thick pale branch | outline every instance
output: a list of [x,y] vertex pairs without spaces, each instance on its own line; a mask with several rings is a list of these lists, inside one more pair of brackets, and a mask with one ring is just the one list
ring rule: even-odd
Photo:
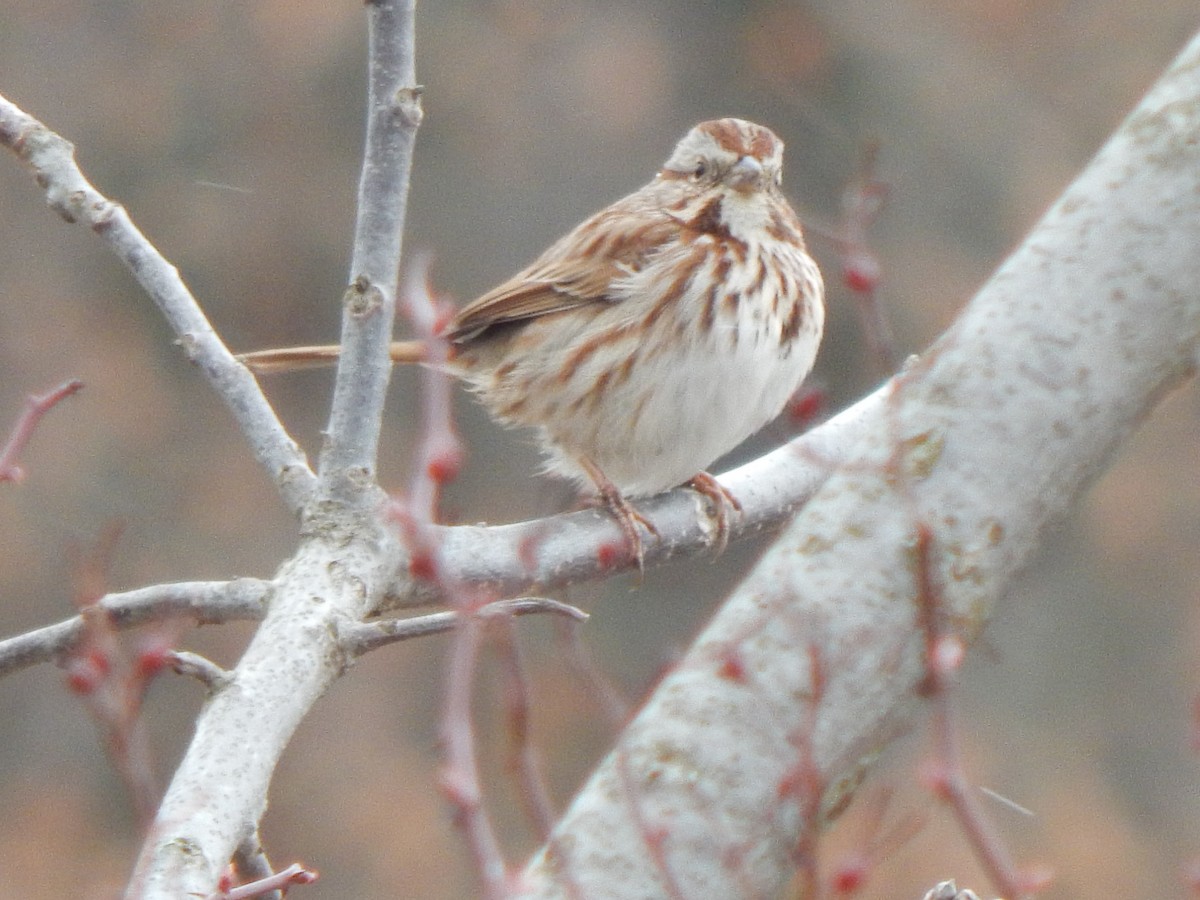
[[85,221],[123,261],[166,318],[188,358],[195,363],[232,412],[260,464],[270,473],[291,510],[298,511],[316,484],[304,454],[283,427],[250,372],[233,357],[213,329],[174,266],[169,264],[134,224],[125,209],[96,190],[77,167],[73,145],[0,96],[0,141],[31,167],[50,204],[67,222]]
[[[440,549],[446,583],[479,585],[497,596],[510,596],[532,588],[548,588],[612,576],[617,571],[634,569],[635,562],[626,549],[620,528],[609,513],[597,508],[508,525],[490,526],[430,526],[431,536]],[[731,520],[731,540],[779,527],[831,477],[838,463],[878,418],[885,404],[886,390],[879,390],[824,424],[775,450],[719,477],[719,481],[740,501],[744,512]],[[682,488],[636,504],[659,531],[660,539],[645,542],[645,564],[650,566],[671,560],[711,555],[713,535],[709,503],[692,489]],[[405,608],[442,601],[437,583],[415,580],[402,571],[391,588],[384,608]],[[612,554],[597,552],[599,547],[613,548]]]
[[341,674],[349,658],[338,637],[342,626],[362,620],[383,590],[387,573],[397,566],[398,542],[375,510],[365,510],[356,515],[337,507],[322,514],[310,513],[305,522],[309,532],[296,555],[282,566],[276,578],[266,615],[236,667],[222,679],[197,718],[195,734],[167,789],[127,893],[141,900],[173,898],[210,892],[239,844],[255,831],[262,815],[274,770],[296,728],[317,700]]
[[[258,620],[264,616],[272,587],[269,582],[246,578],[227,582],[186,582],[154,586],[132,591],[107,595],[97,604],[107,613],[109,625],[117,629],[126,629],[152,622],[175,618],[195,620],[199,625],[241,620]],[[0,677],[38,663],[59,660],[73,649],[84,633],[84,617],[77,615],[67,620],[24,634],[0,641]]]
[[391,369],[388,351],[394,320],[397,282],[414,142],[422,114],[415,77],[414,33],[410,27],[416,0],[379,0],[369,3],[369,73],[366,146],[360,180],[350,284],[344,298],[341,351],[325,448],[320,459],[320,475],[326,492],[352,500],[363,496],[364,487],[373,487],[384,400]]
[[773,896],[791,875],[802,834],[843,805],[880,748],[917,714],[927,667],[917,579],[916,534],[927,533],[942,626],[968,642],[977,635],[1012,578],[1031,555],[1046,524],[1065,513],[1161,396],[1194,370],[1200,315],[1200,42],[1199,36],[934,347],[890,385],[890,396],[862,426],[858,442],[658,689],[572,804],[545,848],[525,869],[520,897],[663,896],[675,884],[683,896]]
[[420,116],[413,76],[413,0],[375,0],[367,5],[370,22],[370,90],[367,137],[352,274],[343,321],[343,352],[320,466],[319,495],[303,509],[301,547],[280,569],[267,615],[240,661],[210,698],[197,721],[195,735],[167,789],[127,893],[142,900],[209,893],[238,846],[257,830],[277,762],[302,719],[352,658],[341,638],[342,629],[360,621],[381,603],[388,583],[406,555],[396,530],[385,518],[385,498],[375,482],[374,465],[390,365],[388,354],[412,143]]

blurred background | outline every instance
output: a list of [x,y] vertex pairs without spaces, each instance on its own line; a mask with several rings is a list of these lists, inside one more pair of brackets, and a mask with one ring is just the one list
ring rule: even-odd
[[[813,231],[811,242],[831,281],[829,335],[815,376],[836,411],[879,382],[830,243],[816,232],[836,224],[840,193],[873,140],[892,199],[873,234],[884,272],[879,292],[902,354],[925,348],[1103,141],[1200,24],[1188,0],[1135,4],[1112,0],[744,0],[444,0],[418,9],[418,75],[426,90],[405,247],[434,253],[436,287],[464,301],[508,276],[579,219],[649,180],[681,133],[700,119],[733,114],[771,125],[788,145],[784,185]],[[365,32],[361,3],[0,0],[0,92],[77,144],[84,172],[118,201],[180,271],[232,348],[335,340],[348,256],[362,130]],[[1049,898],[1180,895],[1182,867],[1200,855],[1200,767],[1188,741],[1197,670],[1200,509],[1197,388],[1191,383],[1167,398],[1080,507],[1054,532],[971,658],[960,697],[961,737],[976,781],[1032,810],[990,809],[1021,860],[1048,863],[1058,874]],[[221,406],[182,357],[155,309],[96,237],[51,215],[26,172],[8,155],[0,158],[0,430],[6,431],[26,395],[78,376],[88,386],[48,416],[25,454],[26,482],[0,486],[0,636],[16,634],[71,614],[74,547],[92,546],[110,522],[124,523],[107,586],[121,590],[165,581],[270,575],[293,548],[297,532]],[[302,860],[323,873],[304,898],[472,897],[471,865],[433,783],[446,639],[379,650],[360,663],[313,711],[282,760],[263,831],[276,863]],[[81,703],[45,665],[0,682],[0,898],[109,897],[119,893],[140,840],[125,792]],[[644,694],[762,548],[736,546],[721,559],[572,590],[568,598],[594,613],[582,634],[598,665],[632,701]],[[534,685],[534,726],[556,802],[564,804],[613,736],[594,698],[567,667],[549,623],[525,620],[518,627]],[[885,823],[922,813],[926,826],[887,856],[862,897],[916,897],[942,877],[990,892],[954,823],[914,783],[926,739],[916,733],[873,778],[896,791]],[[537,460],[523,436],[503,433],[460,396],[469,465],[446,499],[451,521],[512,521],[561,509],[571,494],[536,477]],[[169,675],[154,683],[145,712],[161,782],[187,742],[202,693],[198,685]],[[315,454],[332,381],[325,372],[274,379],[267,388],[296,436]],[[395,375],[380,467],[385,487],[404,488],[414,436],[414,379]],[[498,753],[489,763],[491,798],[511,859],[521,859],[534,842]],[[252,629],[227,625],[187,632],[183,645],[233,665]],[[863,809],[851,809],[826,842],[827,861],[868,841]],[[498,693],[480,693],[483,739],[503,745]],[[778,424],[737,459],[784,439],[792,427]]]

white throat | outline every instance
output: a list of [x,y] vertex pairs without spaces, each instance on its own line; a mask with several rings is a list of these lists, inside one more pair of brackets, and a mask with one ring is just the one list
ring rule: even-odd
[[746,194],[731,190],[724,192],[719,213],[721,221],[735,239],[750,242],[751,237],[762,232],[771,222],[770,208],[767,195],[757,190]]

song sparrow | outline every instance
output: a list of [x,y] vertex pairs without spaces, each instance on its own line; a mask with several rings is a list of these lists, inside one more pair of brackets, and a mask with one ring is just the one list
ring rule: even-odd
[[[551,473],[594,486],[616,514],[640,562],[641,544],[635,523],[654,529],[627,502],[690,482],[714,503],[719,544],[724,542],[728,507],[740,507],[703,469],[776,417],[812,368],[824,326],[823,283],[817,265],[807,253],[799,221],[780,190],[783,144],[771,130],[737,118],[701,122],[683,137],[658,175],[647,185],[592,216],[547,249],[532,265],[459,310],[445,333],[452,346],[451,367],[502,424],[535,428]],[[242,359],[259,372],[334,359],[337,347],[308,347],[246,354]],[[423,349],[412,341],[393,344],[393,359],[419,362]]]

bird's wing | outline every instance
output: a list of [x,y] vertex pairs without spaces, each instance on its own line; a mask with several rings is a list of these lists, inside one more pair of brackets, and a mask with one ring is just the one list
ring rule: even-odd
[[537,317],[606,299],[611,282],[622,273],[618,266],[608,262],[565,260],[557,263],[530,268],[499,285],[462,308],[452,322],[448,337],[456,341],[467,340],[491,327]]
[[650,254],[678,228],[678,224],[663,216],[631,216],[617,204],[586,221],[551,247],[530,266],[463,307],[451,323],[447,333],[450,340],[460,343],[474,339],[493,327],[538,317],[597,302],[615,302],[621,298],[612,292],[613,282],[638,270]]

